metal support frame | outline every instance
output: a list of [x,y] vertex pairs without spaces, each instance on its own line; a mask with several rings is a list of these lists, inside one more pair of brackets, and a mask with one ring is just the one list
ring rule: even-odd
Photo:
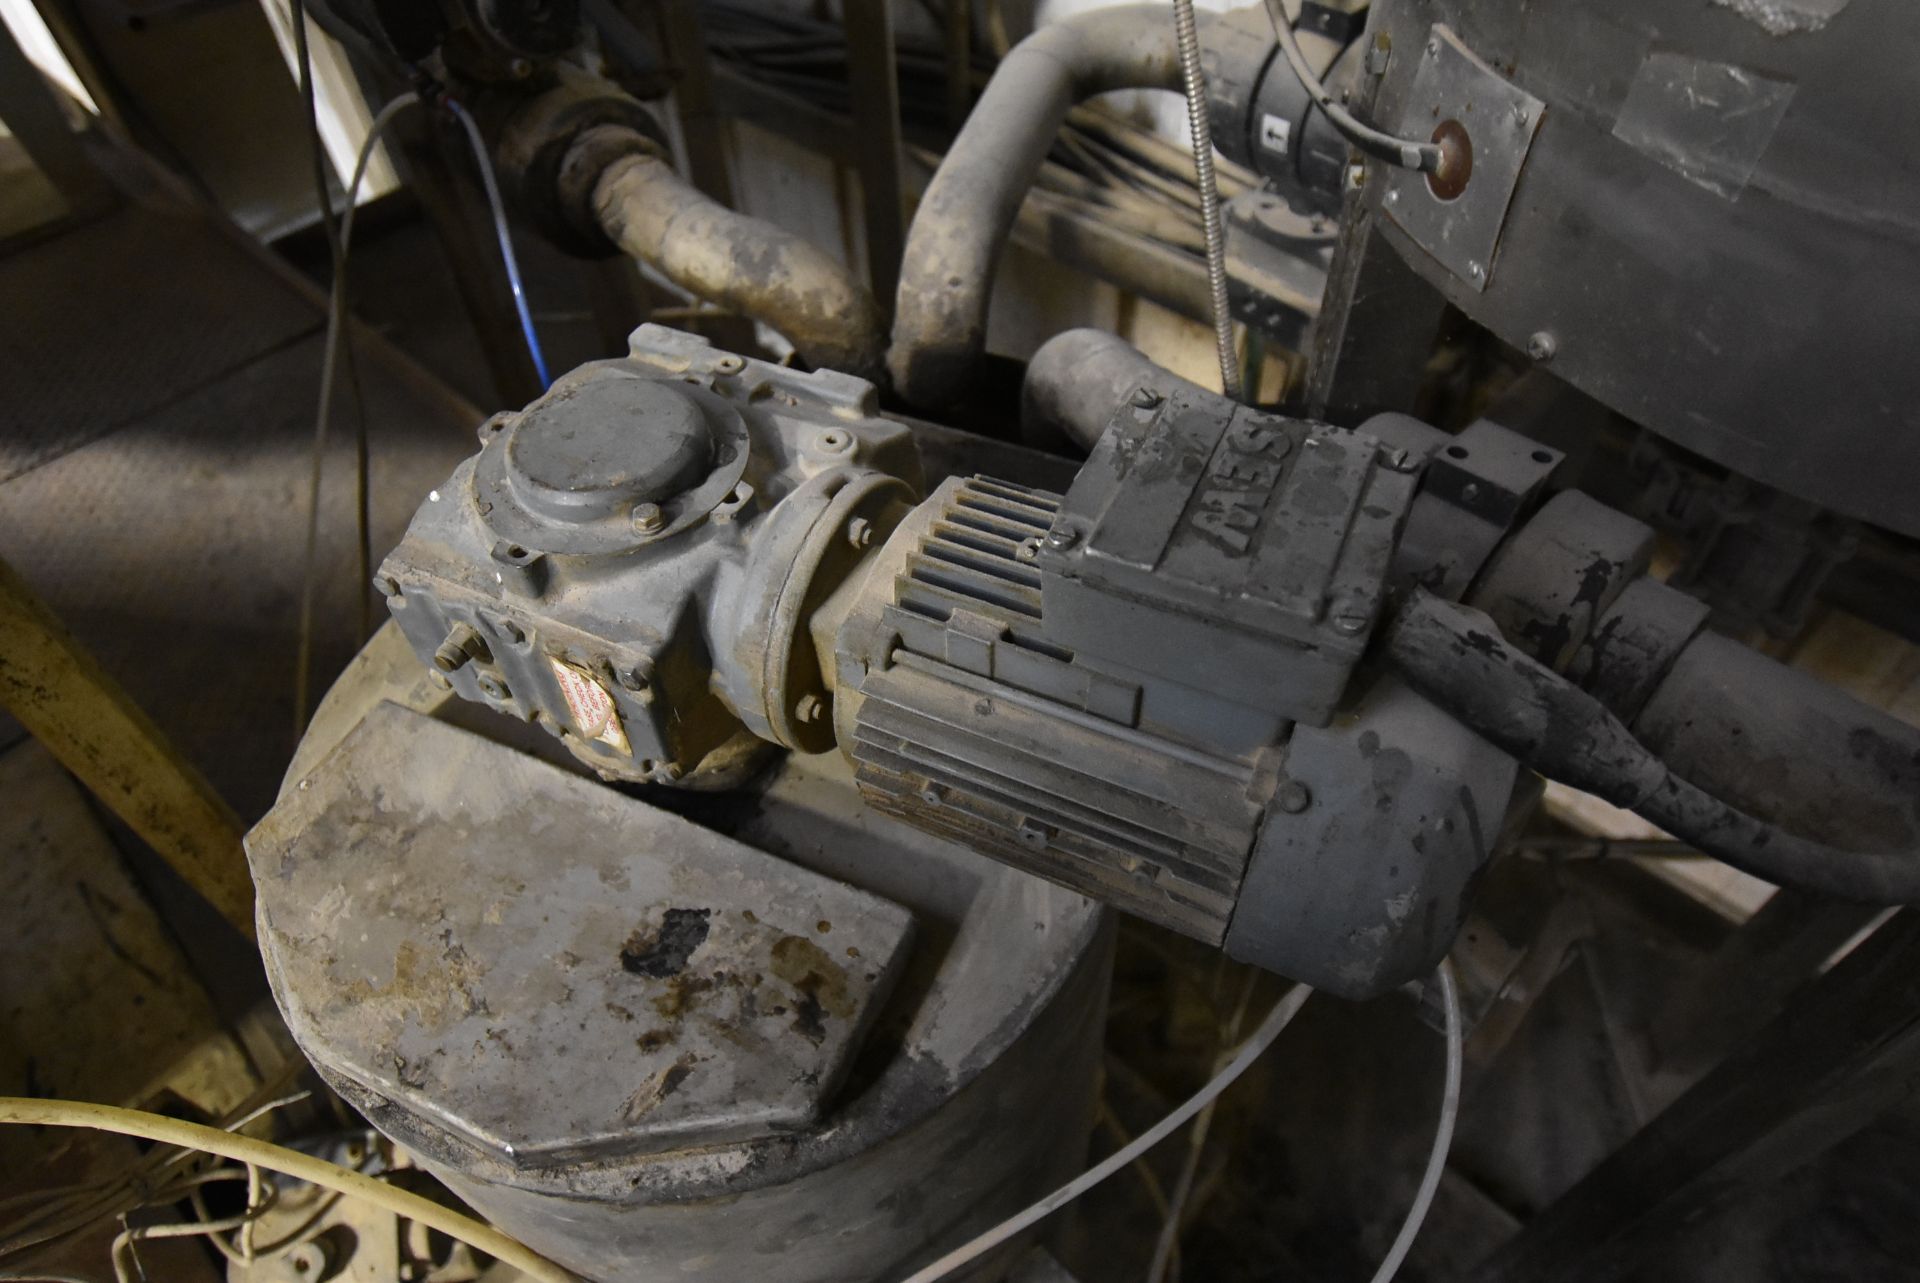
[[891,312],[898,285],[905,238],[899,99],[892,18],[887,0],[847,0],[844,19],[848,48],[849,75],[862,194],[870,287],[885,312]]
[[1735,1051],[1597,1168],[1467,1276],[1470,1283],[1589,1283],[1643,1277],[1644,1266],[1677,1233],[1727,1203],[1744,1188],[1779,1178],[1837,1145],[1911,1093],[1920,1065],[1920,911],[1904,909],[1800,994],[1746,1045]]
[[4,24],[0,24],[0,118],[64,201],[69,218],[87,218],[111,206],[117,198],[113,189],[86,154],[53,92]]
[[250,940],[254,935],[253,888],[242,851],[240,819],[12,569],[0,561],[0,701],[40,743],[155,850],[186,882]]

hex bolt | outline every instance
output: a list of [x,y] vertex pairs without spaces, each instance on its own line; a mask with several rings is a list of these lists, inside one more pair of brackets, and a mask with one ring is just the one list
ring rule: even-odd
[[1131,404],[1137,408],[1151,410],[1162,404],[1163,396],[1151,388],[1143,387],[1134,392],[1131,398]]
[[811,724],[820,720],[825,711],[825,702],[816,694],[806,694],[796,704],[794,710],[794,719],[803,724]]
[[1048,531],[1044,538],[1046,545],[1055,551],[1065,551],[1074,547],[1080,540],[1079,531],[1070,525],[1057,525]]
[[1542,329],[1531,335],[1527,341],[1526,347],[1527,355],[1536,362],[1548,362],[1557,354],[1557,340],[1551,332]]
[[846,537],[849,544],[856,549],[864,549],[870,546],[873,540],[873,527],[871,521],[864,517],[855,517],[848,522],[846,529]]
[[646,690],[650,685],[651,671],[649,665],[642,661],[620,671],[618,675],[618,685],[631,692]]
[[1276,805],[1284,812],[1291,814],[1298,814],[1306,810],[1312,801],[1310,790],[1303,784],[1296,780],[1287,780],[1279,786],[1275,796]]
[[663,510],[657,503],[643,502],[634,507],[631,514],[631,520],[634,530],[643,534],[654,534],[666,525],[666,516]]
[[490,655],[478,632],[470,624],[456,623],[436,650],[433,657],[435,666],[444,673],[455,672],[474,659],[489,659]]

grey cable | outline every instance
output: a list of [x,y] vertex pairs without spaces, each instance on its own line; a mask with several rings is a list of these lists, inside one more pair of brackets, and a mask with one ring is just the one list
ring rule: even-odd
[[1211,314],[1224,394],[1235,401],[1242,398],[1241,378],[1229,300],[1224,239],[1211,137],[1210,116],[1193,0],[1172,0],[1180,66],[1184,86],[1196,174],[1205,247]]
[[1302,87],[1314,103],[1348,142],[1365,154],[1406,169],[1432,173],[1440,167],[1442,155],[1439,145],[1400,138],[1365,124],[1352,115],[1331,95],[1306,61],[1281,0],[1265,0],[1265,7],[1286,60]]
[[309,480],[303,580],[296,655],[295,734],[305,729],[309,701],[314,625],[314,594],[317,575],[320,502],[326,442],[331,421],[333,393],[346,309],[346,286],[352,224],[357,207],[357,194],[374,151],[387,125],[402,109],[419,103],[418,94],[406,91],[383,106],[371,122],[346,193],[346,209],[339,231],[340,250],[329,295],[329,307]]
[[1390,1249],[1370,1283],[1390,1283],[1402,1265],[1431,1208],[1449,1154],[1459,1110],[1464,1034],[1455,976],[1450,960],[1443,959],[1437,971],[1444,1012],[1446,1048],[1445,1080],[1440,1114],[1425,1170],[1413,1202]]
[[1223,1093],[1278,1037],[1313,991],[1307,985],[1297,985],[1280,1000],[1226,1066],[1195,1095],[1125,1147],[1019,1213],[917,1271],[902,1283],[936,1283],[1038,1222],[1118,1172],[1177,1130]]

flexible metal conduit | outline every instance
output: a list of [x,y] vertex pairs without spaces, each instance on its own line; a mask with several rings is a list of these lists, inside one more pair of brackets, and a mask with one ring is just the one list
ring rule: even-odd
[[[896,390],[909,402],[929,409],[951,406],[963,395],[984,346],[988,306],[995,269],[1026,194],[1067,113],[1077,103],[1099,93],[1123,88],[1181,89],[1181,71],[1169,9],[1156,5],[1130,5],[1085,13],[1044,28],[1020,42],[1001,63],[932,180],[915,215],[906,243],[888,363]],[[1202,39],[1218,19],[1204,11],[1197,15]]]
[[707,197],[651,152],[636,150],[609,163],[593,189],[593,209],[602,228],[626,253],[651,265],[690,293],[765,323],[786,338],[809,364],[878,379],[883,376],[884,324],[874,299],[841,264],[817,247],[770,222],[731,210]]

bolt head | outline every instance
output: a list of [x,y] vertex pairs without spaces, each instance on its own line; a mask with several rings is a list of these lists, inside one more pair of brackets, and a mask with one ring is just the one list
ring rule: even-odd
[[1470,261],[1468,264],[1468,270],[1473,279],[1478,280],[1482,280],[1485,275],[1485,270],[1482,264],[1476,261]]
[[1335,615],[1331,622],[1336,631],[1349,636],[1358,635],[1366,630],[1370,617],[1362,611],[1349,609]]
[[1440,43],[1437,37],[1429,39],[1426,45],[1426,53],[1430,56],[1437,56],[1440,49]]
[[795,720],[803,724],[813,724],[822,719],[826,709],[825,703],[818,695],[809,694],[802,697],[795,706],[794,713]]
[[1310,790],[1303,784],[1296,780],[1287,780],[1280,785],[1275,796],[1275,804],[1285,813],[1298,814],[1306,810],[1312,801]]
[[1543,330],[1530,335],[1526,345],[1526,350],[1529,358],[1537,362],[1550,361],[1557,354],[1557,340],[1551,332]]
[[1055,551],[1065,551],[1074,547],[1080,541],[1080,534],[1074,527],[1067,525],[1061,525],[1051,528],[1043,538],[1047,546]]
[[1366,164],[1362,161],[1354,161],[1349,166],[1347,172],[1347,179],[1350,186],[1354,188],[1359,188],[1364,184],[1366,176]]
[[635,506],[631,514],[632,527],[639,533],[648,534],[656,533],[666,525],[666,516],[663,509],[656,503],[646,502]]
[[847,525],[846,536],[850,545],[858,550],[869,547],[873,541],[874,533],[871,521],[863,517],[855,517]]

